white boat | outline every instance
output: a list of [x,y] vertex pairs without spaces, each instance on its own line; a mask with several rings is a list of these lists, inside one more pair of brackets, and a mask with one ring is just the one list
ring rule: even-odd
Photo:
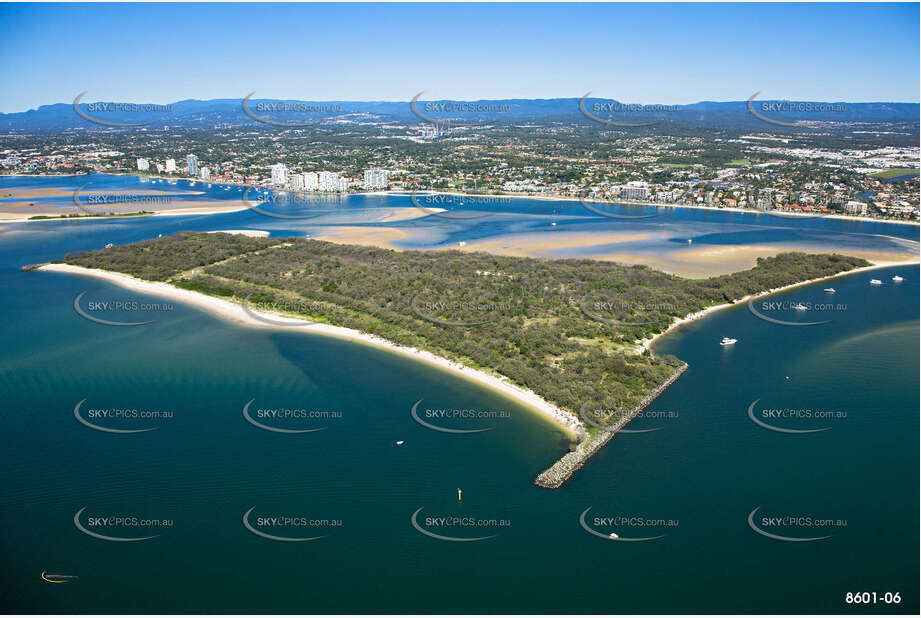
[[800,311],[804,311],[808,309],[808,307],[802,303],[798,303],[793,306],[794,310]]
[[833,288],[826,288],[825,287],[824,292],[829,293],[834,293],[837,291]]
[[726,337],[724,337],[720,342],[721,347],[722,346],[726,346],[731,345],[737,343],[738,339]]
[[871,279],[870,282],[871,285],[882,285],[882,284],[881,280],[875,279]]
[[104,248],[107,249],[111,248],[115,245],[112,243],[107,243]]
[[900,275],[896,275],[892,277],[892,281],[897,282],[901,282],[904,280],[903,277],[899,276]]
[[394,444],[399,445],[403,445],[404,443],[404,441],[403,440],[399,440]]
[[613,532],[609,534],[609,538],[614,539],[618,539],[619,537],[619,535]]

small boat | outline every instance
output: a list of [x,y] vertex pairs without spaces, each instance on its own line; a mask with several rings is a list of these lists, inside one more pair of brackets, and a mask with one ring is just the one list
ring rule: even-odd
[[837,291],[833,288],[826,288],[825,287],[824,292],[829,293],[834,293]]
[[897,282],[901,282],[904,280],[903,277],[899,276],[900,275],[896,275],[892,277],[892,281]]
[[551,225],[552,226],[556,226],[557,224],[556,222],[552,222]]
[[461,247],[463,247],[467,245],[466,241],[459,241],[458,245]]
[[404,443],[404,441],[403,440],[399,440],[394,444],[399,445],[403,445]]
[[692,244],[692,239],[687,239],[687,243],[690,244]]
[[808,307],[802,303],[798,303],[794,305],[793,304],[793,308],[798,311],[804,311],[808,309]]
[[609,534],[609,538],[614,539],[618,539],[619,537],[619,535],[613,532]]
[[731,345],[737,343],[738,339],[726,337],[724,337],[720,342],[721,347],[722,346],[726,346]]
[[882,284],[881,280],[875,279],[871,279],[870,282],[871,285],[882,285]]
[[115,245],[112,243],[107,243],[104,248],[109,249],[107,248],[111,248]]

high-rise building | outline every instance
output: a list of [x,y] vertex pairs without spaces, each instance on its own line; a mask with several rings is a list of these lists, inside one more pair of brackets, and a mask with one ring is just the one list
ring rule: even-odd
[[210,178],[210,169],[207,167],[202,167],[200,171],[200,177],[204,180],[206,180]]
[[627,185],[622,188],[621,195],[624,199],[643,200],[648,198],[649,191],[648,184],[643,181],[630,181]]
[[339,192],[339,178],[337,172],[321,171],[318,177],[319,190],[329,192]]
[[339,178],[338,191],[343,192],[348,192],[349,182],[347,178],[343,177]]
[[289,179],[289,185],[292,190],[296,191],[300,191],[304,189],[304,174],[292,174]]
[[273,186],[285,186],[287,183],[287,169],[285,165],[280,163],[271,166],[271,178]]
[[192,177],[197,176],[199,169],[197,156],[193,154],[188,154],[187,159],[188,175]]
[[147,159],[139,158],[137,160],[137,167],[138,171],[148,171],[150,166],[149,167],[149,162]]
[[317,191],[319,187],[318,174],[315,172],[308,172],[303,174],[304,189],[307,191]]
[[177,171],[176,170],[176,164],[174,159],[167,159],[166,161],[165,170],[168,173]]
[[364,188],[368,190],[382,189],[387,187],[387,171],[380,169],[371,169],[364,172]]

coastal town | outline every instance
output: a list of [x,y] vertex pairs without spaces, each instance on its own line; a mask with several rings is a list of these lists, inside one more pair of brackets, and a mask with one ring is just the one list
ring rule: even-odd
[[582,132],[549,123],[525,131],[503,125],[445,130],[425,122],[409,124],[377,123],[372,119],[346,117],[307,129],[261,130],[216,127],[209,131],[177,130],[108,130],[56,135],[0,135],[0,174],[49,174],[118,173],[263,188],[281,191],[328,193],[434,191],[543,198],[586,199],[644,204],[799,213],[816,216],[839,215],[881,220],[919,221],[919,148],[915,145],[881,146],[871,139],[862,147],[835,148],[829,135],[760,133],[700,130],[698,135],[633,134],[605,131],[592,133],[588,142]]

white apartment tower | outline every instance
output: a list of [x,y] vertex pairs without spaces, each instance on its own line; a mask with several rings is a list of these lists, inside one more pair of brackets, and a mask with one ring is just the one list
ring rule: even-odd
[[641,200],[645,200],[648,198],[649,192],[648,184],[643,181],[632,181],[622,188],[621,197],[626,199]]
[[165,171],[168,173],[177,171],[176,170],[176,164],[175,159],[167,159],[165,163]]
[[364,172],[364,188],[367,190],[384,189],[387,185],[387,171],[380,169],[371,169]]
[[148,171],[150,166],[148,159],[138,158],[137,161],[137,167],[138,171]]
[[274,186],[285,186],[287,183],[287,169],[285,165],[280,163],[271,166],[271,181]]
[[337,172],[321,171],[318,176],[319,191],[338,192],[339,190],[339,178]]
[[193,154],[188,154],[187,159],[188,175],[192,177],[197,176],[199,169],[198,160],[197,156]]

